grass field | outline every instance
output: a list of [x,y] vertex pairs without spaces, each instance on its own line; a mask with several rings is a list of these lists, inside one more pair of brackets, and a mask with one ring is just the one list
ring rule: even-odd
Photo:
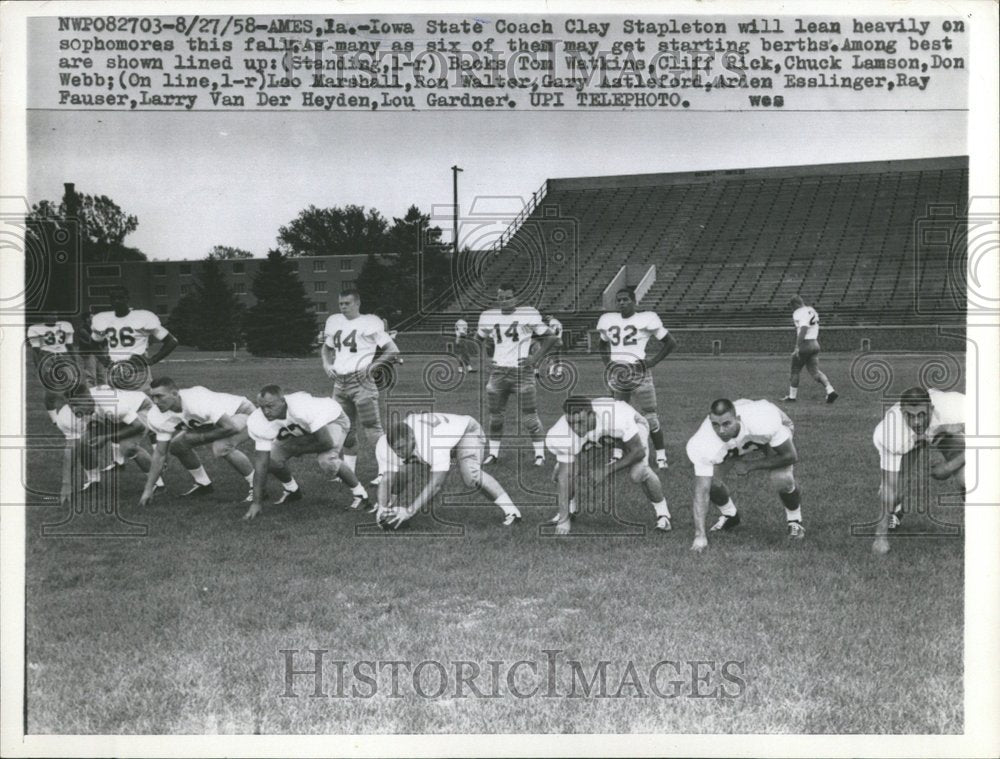
[[[673,533],[653,534],[653,511],[627,478],[616,482],[613,516],[591,501],[575,524],[578,537],[554,540],[539,527],[555,511],[549,469],[531,468],[529,452],[508,445],[495,472],[526,515],[519,527],[502,528],[499,508],[461,494],[457,473],[447,483],[452,500],[435,505],[435,517],[418,515],[409,531],[386,536],[358,528],[372,517],[343,508],[351,500],[345,486],[327,483],[313,462],[303,458],[292,465],[307,497],[301,504],[269,508],[253,523],[243,523],[245,484],[223,463],[203,458],[216,483],[215,496],[194,503],[166,495],[138,514],[127,512],[142,488],[136,468],[123,472],[113,493],[121,516],[146,525],[146,536],[115,536],[133,529],[116,516],[68,515],[55,502],[36,495],[27,508],[27,731],[34,733],[798,732],[815,733],[957,733],[962,731],[963,546],[924,515],[907,517],[902,532],[931,534],[894,542],[889,556],[872,556],[869,539],[850,532],[876,516],[878,472],[871,434],[882,413],[880,394],[851,386],[849,356],[826,355],[822,363],[843,396],[832,407],[822,402],[822,389],[803,379],[802,401],[787,410],[795,423],[806,540],[792,543],[785,538],[783,509],[762,477],[730,482],[745,522],[697,557],[690,552],[692,471],[682,448],[716,396],[778,398],[785,392],[785,357],[671,359],[658,369],[658,390],[672,466],[662,477],[673,517]],[[166,362],[159,371],[181,382],[250,395],[268,381],[321,394],[329,391],[317,361]],[[28,484],[36,491],[58,492],[59,440],[37,438],[28,462]],[[426,403],[425,359],[409,356],[389,394],[391,404],[414,408]],[[481,415],[482,373],[448,391],[436,390],[437,409]],[[305,649],[323,649],[322,697],[313,697],[314,676],[296,676],[286,698],[286,653],[297,669],[312,669],[315,657]],[[441,663],[447,687],[437,696],[440,668],[421,666],[418,690],[402,664],[395,696],[392,686],[389,661]],[[921,361],[913,356],[894,363],[894,392],[916,382]],[[36,386],[29,386],[29,431],[51,435]],[[582,358],[576,391],[600,392],[599,364]],[[544,392],[541,401],[543,423],[555,423],[560,393]],[[480,667],[475,689],[458,687],[460,660]],[[187,488],[188,475],[173,461],[166,477],[171,494]],[[940,505],[933,515],[961,524],[961,508]],[[96,537],[43,537],[45,532],[91,531]],[[368,452],[358,466],[364,482],[375,474]],[[660,660],[675,662],[658,668],[657,695],[649,684],[651,668]],[[589,697],[578,674],[593,682]]]

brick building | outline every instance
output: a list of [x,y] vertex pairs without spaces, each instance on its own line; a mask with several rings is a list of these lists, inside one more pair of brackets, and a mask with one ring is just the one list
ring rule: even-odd
[[[190,291],[196,281],[204,261],[142,261],[83,264],[81,293],[84,309],[99,310],[108,305],[107,294],[116,285],[125,285],[130,293],[133,307],[150,310],[165,319],[179,299]],[[365,262],[366,255],[339,255],[293,258],[308,299],[313,303],[318,319],[337,311],[338,292],[355,283]],[[255,304],[250,285],[257,270],[265,258],[219,260],[220,269],[237,297],[247,308]]]

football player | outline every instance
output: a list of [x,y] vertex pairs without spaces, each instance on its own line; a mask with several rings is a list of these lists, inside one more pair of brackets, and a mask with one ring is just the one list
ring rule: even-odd
[[802,539],[805,533],[802,523],[800,490],[795,478],[794,467],[798,457],[793,440],[794,427],[788,416],[768,400],[739,400],[717,399],[711,404],[710,412],[698,430],[687,443],[687,454],[695,469],[695,487],[693,508],[695,536],[692,549],[699,553],[707,547],[705,520],[710,499],[722,513],[711,531],[731,530],[740,523],[740,517],[723,477],[730,471],[743,477],[754,471],[766,471],[785,509],[788,537]]
[[801,370],[805,368],[816,382],[824,386],[826,394],[826,402],[832,404],[839,396],[824,373],[819,368],[819,359],[820,347],[818,342],[819,326],[819,316],[815,309],[805,304],[801,296],[795,295],[789,300],[789,305],[793,310],[793,322],[796,328],[796,346],[792,354],[789,393],[782,400],[788,402],[796,402]]
[[261,389],[257,399],[257,409],[248,417],[246,430],[255,445],[254,478],[252,488],[252,504],[243,519],[253,519],[262,509],[262,501],[266,493],[265,483],[269,471],[282,483],[283,491],[276,505],[301,500],[303,495],[287,464],[290,458],[315,453],[320,468],[345,482],[351,489],[353,499],[350,508],[355,509],[368,505],[368,493],[360,484],[352,469],[341,460],[341,452],[350,428],[350,422],[345,411],[335,399],[312,396],[306,392],[284,393],[278,385],[268,385]]
[[360,314],[361,298],[358,290],[349,287],[339,295],[339,314],[332,314],[326,321],[321,355],[324,372],[335,381],[332,396],[346,412],[350,421],[349,433],[344,446],[348,452],[343,456],[347,467],[355,471],[359,446],[358,433],[374,442],[383,434],[379,408],[379,396],[373,373],[379,368],[392,364],[399,356],[398,348],[386,331],[384,321],[375,314]]
[[[151,407],[150,401],[142,392],[119,390],[106,385],[90,388],[80,386],[69,396],[67,402],[58,412],[56,424],[67,440],[63,459],[61,500],[64,504],[68,503],[72,489],[72,472],[74,461],[78,459],[82,463],[86,478],[81,490],[85,490],[101,481],[100,455],[105,445],[113,441],[118,443],[123,460],[133,459],[143,472],[150,471],[150,456],[140,444],[147,431],[147,415]],[[153,488],[160,489],[164,487],[162,479],[154,478]]]
[[557,461],[555,476],[558,486],[559,513],[553,520],[558,534],[567,534],[570,529],[570,519],[575,510],[574,470],[579,456],[586,445],[599,443],[604,438],[609,438],[622,447],[624,455],[596,467],[591,473],[591,481],[596,486],[617,471],[627,470],[631,481],[641,485],[656,514],[656,529],[664,532],[671,531],[670,514],[659,478],[649,464],[649,427],[646,418],[626,402],[606,397],[592,399],[581,396],[570,396],[563,404],[564,414],[547,433],[546,445]]
[[44,389],[44,404],[51,421],[55,424],[58,410],[66,403],[64,394],[55,389],[63,384],[61,380],[67,372],[78,372],[72,349],[74,334],[73,325],[67,321],[51,318],[46,321],[30,325],[27,330],[27,341],[30,347],[36,371]]
[[475,347],[473,342],[469,336],[469,326],[467,321],[460,318],[455,323],[455,340],[454,345],[456,354],[461,363],[460,372],[466,372],[473,373],[479,370],[472,363],[475,356]]
[[[537,391],[533,369],[546,355],[556,340],[542,320],[536,308],[517,305],[514,286],[502,283],[497,290],[498,307],[484,311],[480,317],[476,333],[478,338],[493,345],[493,354],[490,377],[486,386],[489,415],[489,450],[483,464],[494,464],[498,459],[507,403],[511,393],[516,394],[526,428],[533,441],[535,466],[544,466],[545,445],[543,428],[537,410]],[[536,336],[541,338],[537,350],[531,352],[532,340]]]
[[[112,289],[109,295],[112,310],[97,313],[92,320],[93,339],[104,343],[107,353],[99,355],[99,359],[108,371],[108,382],[111,386],[129,390],[148,390],[150,380],[149,367],[165,359],[178,346],[178,341],[162,325],[158,317],[150,311],[130,308],[129,293],[125,287],[119,286]],[[150,337],[160,342],[160,349],[148,358],[146,353]]]
[[89,386],[107,384],[107,380],[105,368],[98,358],[103,352],[101,343],[94,340],[92,323],[93,315],[90,311],[86,311],[82,316],[79,323],[79,327],[74,336],[74,348],[77,360],[83,375],[83,381]]
[[212,482],[194,452],[194,448],[210,443],[214,457],[225,459],[246,481],[252,490],[245,500],[252,503],[253,468],[247,456],[237,447],[249,439],[246,429],[248,417],[254,410],[253,404],[245,397],[210,390],[202,386],[179,388],[170,377],[161,377],[152,381],[149,394],[154,404],[148,415],[148,426],[157,439],[153,450],[151,467],[139,505],[144,506],[153,497],[155,481],[161,474],[168,452],[173,453],[188,470],[194,481],[193,487],[182,496],[200,496],[213,491]]
[[[651,311],[637,312],[633,289],[621,288],[615,295],[618,312],[604,313],[596,325],[600,336],[600,352],[606,368],[606,381],[615,399],[632,402],[646,418],[656,453],[656,464],[659,469],[666,469],[668,465],[663,433],[658,414],[656,394],[651,370],[677,347],[677,342],[664,326],[658,315]],[[660,348],[652,358],[646,359],[646,346],[652,336],[661,342]]]
[[[412,413],[389,427],[386,434],[379,439],[376,450],[380,473],[384,475],[378,490],[379,520],[395,528],[429,505],[445,483],[454,456],[464,484],[486,496],[504,511],[503,526],[509,526],[521,519],[521,513],[495,478],[481,469],[485,447],[485,435],[478,421],[470,416],[446,413]],[[403,468],[404,464],[413,461],[430,466],[430,480],[409,506],[392,508],[391,497],[394,476]]]
[[912,458],[933,449],[941,454],[942,460],[933,464],[930,471],[934,479],[945,480],[953,478],[964,492],[965,486],[964,465],[965,396],[961,393],[914,387],[904,391],[899,402],[890,407],[874,432],[873,441],[880,458],[881,479],[880,488],[881,511],[873,548],[876,553],[883,554],[889,552],[888,531],[897,529],[903,516],[901,472],[904,460],[908,458],[908,464],[913,464]]

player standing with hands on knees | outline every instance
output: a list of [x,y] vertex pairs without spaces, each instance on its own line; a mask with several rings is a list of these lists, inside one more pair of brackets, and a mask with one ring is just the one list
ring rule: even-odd
[[819,328],[819,316],[815,309],[806,305],[800,295],[794,295],[788,304],[794,309],[793,319],[796,329],[796,346],[792,355],[789,393],[781,400],[787,402],[796,402],[801,370],[805,368],[816,382],[824,386],[826,394],[826,402],[831,404],[835,402],[839,396],[824,373],[819,368],[819,359],[820,347],[818,342]]

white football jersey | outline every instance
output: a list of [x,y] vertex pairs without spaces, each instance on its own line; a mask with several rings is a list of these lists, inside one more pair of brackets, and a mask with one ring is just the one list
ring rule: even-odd
[[[141,392],[116,389],[106,385],[88,388],[94,401],[96,418],[130,425],[137,420],[148,426],[144,405],[151,403],[145,394]],[[86,427],[88,421],[77,418],[70,405],[66,404],[58,411],[56,422],[57,426],[67,439],[79,439]]]
[[195,386],[188,388],[183,388],[178,391],[182,407],[180,412],[170,411],[162,412],[154,404],[148,415],[149,428],[155,432],[157,441],[169,441],[176,431],[214,425],[225,415],[234,416],[242,405],[250,402],[244,397],[226,393],[212,391],[202,386]]
[[160,340],[164,340],[169,333],[162,325],[159,318],[149,310],[132,309],[126,315],[118,317],[113,310],[95,314],[92,321],[92,331],[95,341],[106,341],[110,358],[115,361],[121,361],[137,355],[145,355],[150,337]]
[[605,397],[595,399],[592,403],[596,415],[595,428],[582,437],[578,436],[570,426],[567,418],[564,414],[547,433],[545,442],[547,448],[560,463],[572,463],[587,443],[597,443],[605,437],[624,442],[631,440],[638,435],[643,448],[648,452],[648,424],[642,415],[628,403]]
[[873,437],[873,442],[880,455],[880,466],[884,471],[899,472],[903,456],[913,450],[920,441],[932,441],[939,433],[963,433],[965,422],[965,394],[958,392],[945,392],[934,389],[928,389],[932,407],[931,418],[927,429],[921,436],[914,432],[905,421],[899,403],[892,405],[876,428]]
[[495,345],[493,363],[502,367],[515,367],[529,355],[532,336],[548,334],[549,330],[542,320],[540,313],[534,307],[517,307],[510,314],[505,314],[499,309],[488,309],[481,314],[477,330],[478,337],[491,339]]
[[609,344],[611,361],[621,363],[635,363],[646,358],[646,344],[652,336],[662,340],[668,333],[655,311],[635,312],[631,317],[626,318],[617,312],[604,313],[600,318],[597,327],[601,339]]
[[67,346],[73,344],[74,327],[67,321],[58,321],[53,323],[41,323],[30,325],[27,331],[28,343],[34,348],[38,348],[45,352],[56,353],[64,353],[68,352]]
[[344,413],[339,403],[331,398],[315,397],[306,392],[294,392],[284,396],[287,407],[285,419],[268,420],[258,407],[247,419],[247,432],[254,441],[256,450],[261,451],[271,451],[275,441],[295,436],[302,436],[313,433],[337,419]]
[[812,307],[806,306],[802,306],[794,311],[793,316],[793,320],[797,333],[800,328],[805,327],[807,328],[804,339],[810,340],[814,340],[818,339],[819,329],[819,317],[817,312]]
[[69,404],[61,406],[56,417],[56,423],[57,427],[64,435],[67,440],[77,440],[81,438],[87,426],[87,420],[78,418],[73,412]]
[[334,351],[333,369],[338,374],[348,374],[366,369],[374,360],[377,348],[382,348],[390,343],[391,339],[385,330],[385,324],[380,317],[370,314],[363,314],[350,321],[342,314],[334,314],[328,317],[324,330],[325,345]]
[[686,447],[688,458],[694,465],[696,476],[712,476],[716,465],[723,463],[727,458],[758,450],[765,446],[776,447],[792,438],[791,422],[778,407],[769,401],[740,399],[734,402],[736,413],[740,420],[741,429],[736,437],[728,441],[721,440],[712,427],[710,418],[706,417],[699,429],[689,440]]
[[[415,444],[414,455],[422,463],[430,465],[432,472],[447,472],[450,468],[452,451],[466,433],[473,418],[466,415],[443,413],[415,413],[407,416],[404,421],[413,431]],[[404,462],[389,445],[386,436],[382,435],[376,445],[376,456],[380,473],[400,471]]]
[[468,333],[469,326],[466,320],[462,319],[458,319],[455,324],[455,334],[457,338],[466,337]]

